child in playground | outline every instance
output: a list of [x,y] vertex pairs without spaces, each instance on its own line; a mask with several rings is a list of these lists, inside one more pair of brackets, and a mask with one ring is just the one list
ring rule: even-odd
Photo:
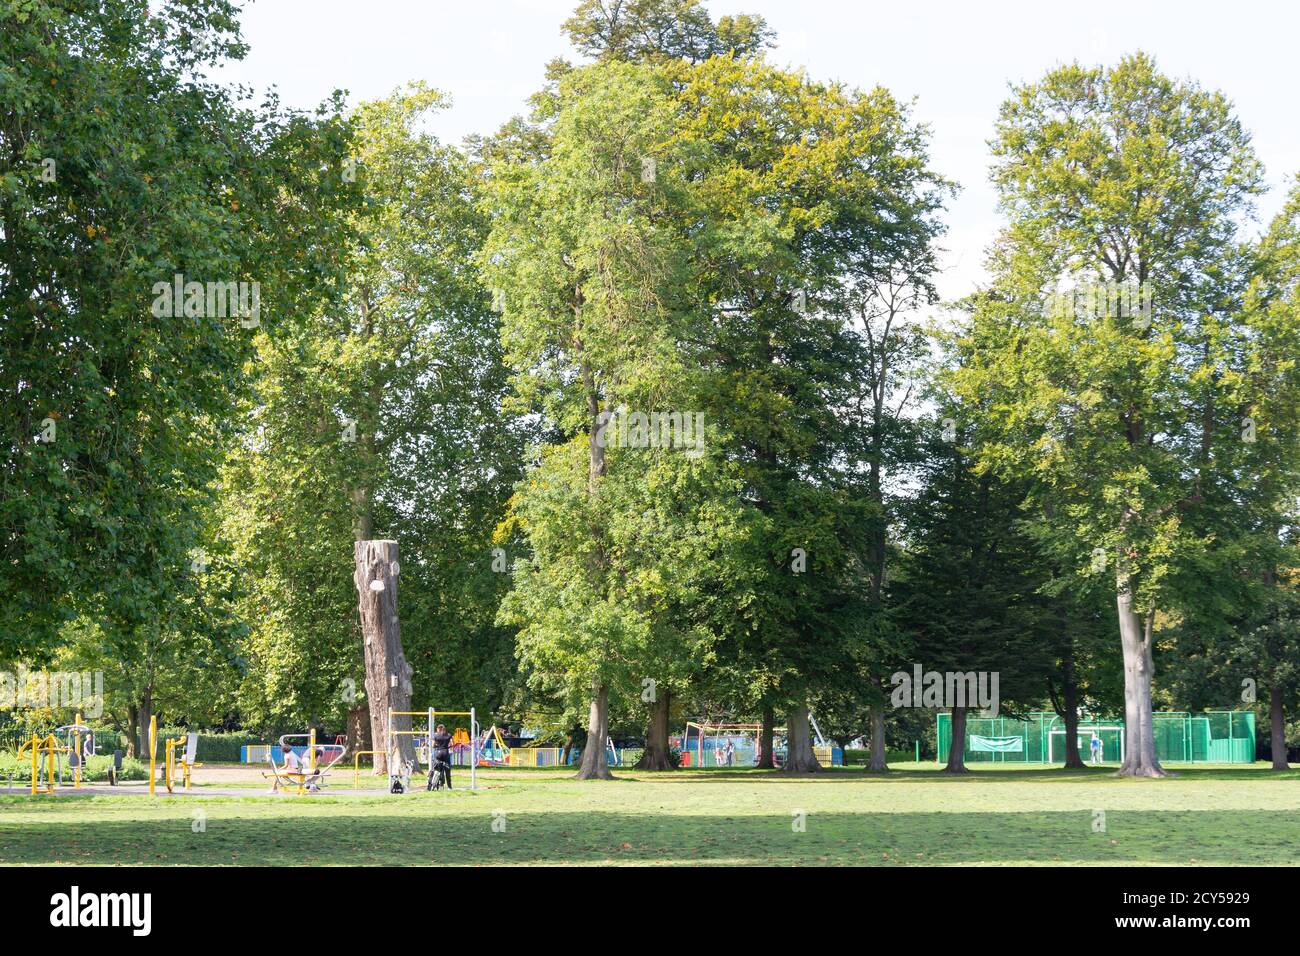
[[443,782],[447,789],[451,789],[451,768],[450,749],[453,735],[447,733],[444,724],[438,724],[436,730],[431,739],[431,750],[434,763],[432,768],[434,773],[441,773]]

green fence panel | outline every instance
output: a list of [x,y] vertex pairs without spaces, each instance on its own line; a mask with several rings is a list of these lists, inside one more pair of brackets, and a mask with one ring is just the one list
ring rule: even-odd
[[[1206,762],[1253,763],[1255,748],[1255,714],[1250,711],[1217,711],[1194,715],[1187,712],[1158,712],[1152,716],[1156,755],[1163,763]],[[967,716],[965,758],[968,763],[1064,763],[1066,750],[1064,721],[1052,712],[1033,712],[1021,718]],[[1076,744],[1082,761],[1091,761],[1091,737],[1095,732],[1101,740],[1103,762],[1117,763],[1126,752],[1122,717],[1080,719]],[[951,739],[951,713],[936,714],[937,760],[946,761]]]

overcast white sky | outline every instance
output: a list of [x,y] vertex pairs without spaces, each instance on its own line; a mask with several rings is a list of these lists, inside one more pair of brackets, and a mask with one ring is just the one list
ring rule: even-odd
[[[900,98],[916,100],[916,115],[932,126],[934,167],[963,187],[946,216],[948,257],[940,291],[948,298],[967,294],[981,278],[983,251],[999,224],[987,179],[987,139],[1008,83],[1034,79],[1062,61],[1110,62],[1139,48],[1155,56],[1163,71],[1224,91],[1233,101],[1265,165],[1272,192],[1258,204],[1264,221],[1279,208],[1283,186],[1300,170],[1300,110],[1296,103],[1295,46],[1300,33],[1300,5],[1293,0],[1239,0],[1233,3],[1094,0],[1087,4],[937,0],[708,0],[713,16],[744,11],[763,15],[777,32],[778,45],[769,57],[779,65],[804,67],[814,78],[833,79],[864,88],[882,84]],[[224,71],[223,78],[264,88],[275,85],[288,106],[313,107],[337,87],[349,91],[351,102],[383,95],[413,78],[450,93],[455,105],[436,120],[431,131],[455,143],[468,133],[487,133],[524,108],[524,98],[541,84],[544,63],[557,56],[574,57],[559,29],[578,0],[254,0],[243,14],[244,35],[252,48],[248,59]]]

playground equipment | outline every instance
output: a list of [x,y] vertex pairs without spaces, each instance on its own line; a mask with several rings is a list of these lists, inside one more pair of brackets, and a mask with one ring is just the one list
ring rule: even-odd
[[[390,707],[387,726],[389,742],[399,736],[411,736],[415,738],[417,762],[419,760],[421,747],[423,747],[424,762],[429,772],[433,769],[431,738],[436,728],[439,717],[468,717],[470,725],[466,739],[469,748],[470,790],[476,789],[476,773],[478,757],[480,729],[477,721],[475,708],[465,711],[440,711],[432,707],[422,711],[394,711]],[[424,729],[399,729],[395,727],[394,717],[425,717],[426,725]],[[423,742],[418,738],[423,734]]]
[[[681,752],[681,767],[700,768],[711,765],[717,767],[740,767],[757,765],[760,756],[758,743],[763,727],[758,723],[724,723],[701,720],[687,722],[683,735],[675,740]],[[824,738],[814,718],[810,715],[810,721],[815,737],[813,752],[818,762],[825,766],[840,766],[843,761],[842,751]],[[786,728],[773,727],[773,760],[775,766],[782,766],[785,755]],[[725,746],[731,744],[730,753]]]
[[32,770],[31,793],[56,793],[56,786],[63,786],[64,758],[66,754],[68,767],[72,772],[74,789],[81,789],[83,767],[89,757],[95,754],[94,731],[82,722],[81,714],[77,714],[74,723],[60,726],[45,736],[33,734],[32,738],[19,745],[18,759],[30,758]]
[[[704,721],[688,721],[681,739],[682,766],[700,768],[708,765],[709,761],[706,755],[710,750],[713,756],[712,761],[714,766],[752,766],[757,764],[760,756],[758,742],[763,726],[757,723],[712,723]],[[777,748],[776,739],[784,736],[783,728],[774,728],[774,752]],[[732,743],[732,752],[728,757],[725,743]],[[696,745],[692,748],[692,731]]]
[[[268,750],[267,759],[271,774],[263,773],[264,777],[273,777],[277,788],[283,786],[287,792],[303,795],[321,789],[328,773],[346,754],[346,745],[337,738],[334,744],[317,743],[316,732],[313,728],[309,733],[283,735],[278,739],[282,753],[293,750],[290,740],[306,740],[307,769],[292,770],[284,767],[276,766],[273,753]],[[332,759],[322,764],[318,759],[318,753],[323,756],[332,755]]]
[[[1255,755],[1255,714],[1250,711],[1210,711],[1199,714],[1187,712],[1156,712],[1153,716],[1156,756],[1163,763],[1252,763]],[[966,763],[1063,763],[1067,746],[1064,722],[1055,712],[1031,712],[1023,718],[981,717],[974,713],[967,716],[965,758]],[[1112,764],[1124,761],[1126,744],[1124,723],[1120,718],[1081,717],[1078,724],[1076,746],[1084,763],[1091,760],[1090,743],[1094,732],[1099,737],[1102,762]],[[937,763],[947,760],[951,739],[951,714],[941,713],[936,716]]]
[[512,749],[506,744],[498,727],[494,724],[482,734],[477,746],[478,758],[477,762],[487,766],[502,766],[511,765],[514,754],[523,752],[521,748]]
[[[175,776],[177,771],[181,772],[184,789],[188,791],[191,787],[191,773],[193,769],[202,765],[196,762],[198,737],[198,733],[189,733],[184,737],[165,740],[165,782],[169,793],[174,792]],[[178,755],[177,750],[183,746],[185,750]]]

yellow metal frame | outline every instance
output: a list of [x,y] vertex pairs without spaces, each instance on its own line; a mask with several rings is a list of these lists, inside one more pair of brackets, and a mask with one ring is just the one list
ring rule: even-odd
[[362,750],[354,752],[354,789],[360,789],[359,779],[360,769],[359,760],[362,755],[369,755],[374,756],[384,753],[384,751],[374,750]]
[[149,734],[149,761],[150,765],[149,788],[150,796],[156,796],[156,783],[157,729],[157,716],[151,714]]
[[[80,789],[82,782],[82,768],[85,758],[81,751],[81,737],[82,715],[78,712],[71,732],[72,740],[67,746],[61,745],[56,735],[51,733],[43,737],[33,734],[30,740],[20,744],[17,756],[19,760],[30,755],[32,769],[31,794],[54,794],[58,791],[55,777],[57,754],[68,754],[70,758],[75,751],[77,759],[72,765],[74,789]],[[42,754],[45,760],[46,787],[38,787]]]
[[[54,779],[55,763],[55,753],[59,749],[57,740],[52,733],[43,738],[34,734],[30,740],[21,744],[18,753],[19,760],[26,756],[30,756],[32,773],[31,782],[31,794],[35,795],[39,793],[52,794],[56,792]],[[46,762],[46,787],[38,788],[41,754],[44,754]]]
[[[271,760],[270,763],[273,769],[269,776],[275,777],[277,781],[285,780],[286,792],[291,792],[297,795],[304,795],[308,792],[306,786],[307,780],[315,776],[316,771],[280,771]],[[267,772],[263,772],[264,777],[268,776]]]
[[[310,769],[303,771],[287,771],[279,770],[268,750],[268,762],[272,769],[270,775],[263,771],[263,777],[272,776],[279,782],[285,781],[286,792],[291,792],[301,796],[309,793],[306,785],[309,780],[318,779],[323,780],[327,772],[346,755],[346,747],[335,761],[322,767],[317,767],[316,752],[317,748],[316,731],[314,727],[305,735],[285,735],[280,738],[282,747],[285,739],[307,736],[309,741],[307,745],[310,764]],[[329,744],[322,746],[338,746]]]
[[[476,789],[476,776],[478,757],[478,747],[477,740],[479,728],[475,708],[468,711],[452,711],[430,708],[419,711],[397,711],[390,708],[387,725],[388,741],[391,745],[391,738],[399,736],[414,736],[423,733],[428,741],[427,748],[428,764],[432,766],[432,748],[431,741],[438,717],[465,716],[469,718],[470,754],[470,790]],[[394,729],[393,718],[398,716],[424,716],[427,721],[427,727],[422,731],[414,729],[406,730]]]
[[175,774],[178,767],[182,772],[183,784],[185,791],[191,790],[191,772],[193,768],[202,767],[201,763],[196,762],[191,764],[183,757],[177,762],[176,747],[187,747],[188,743],[187,737],[179,737],[166,740],[164,744],[165,758],[165,777],[166,787],[169,793],[174,792]]

